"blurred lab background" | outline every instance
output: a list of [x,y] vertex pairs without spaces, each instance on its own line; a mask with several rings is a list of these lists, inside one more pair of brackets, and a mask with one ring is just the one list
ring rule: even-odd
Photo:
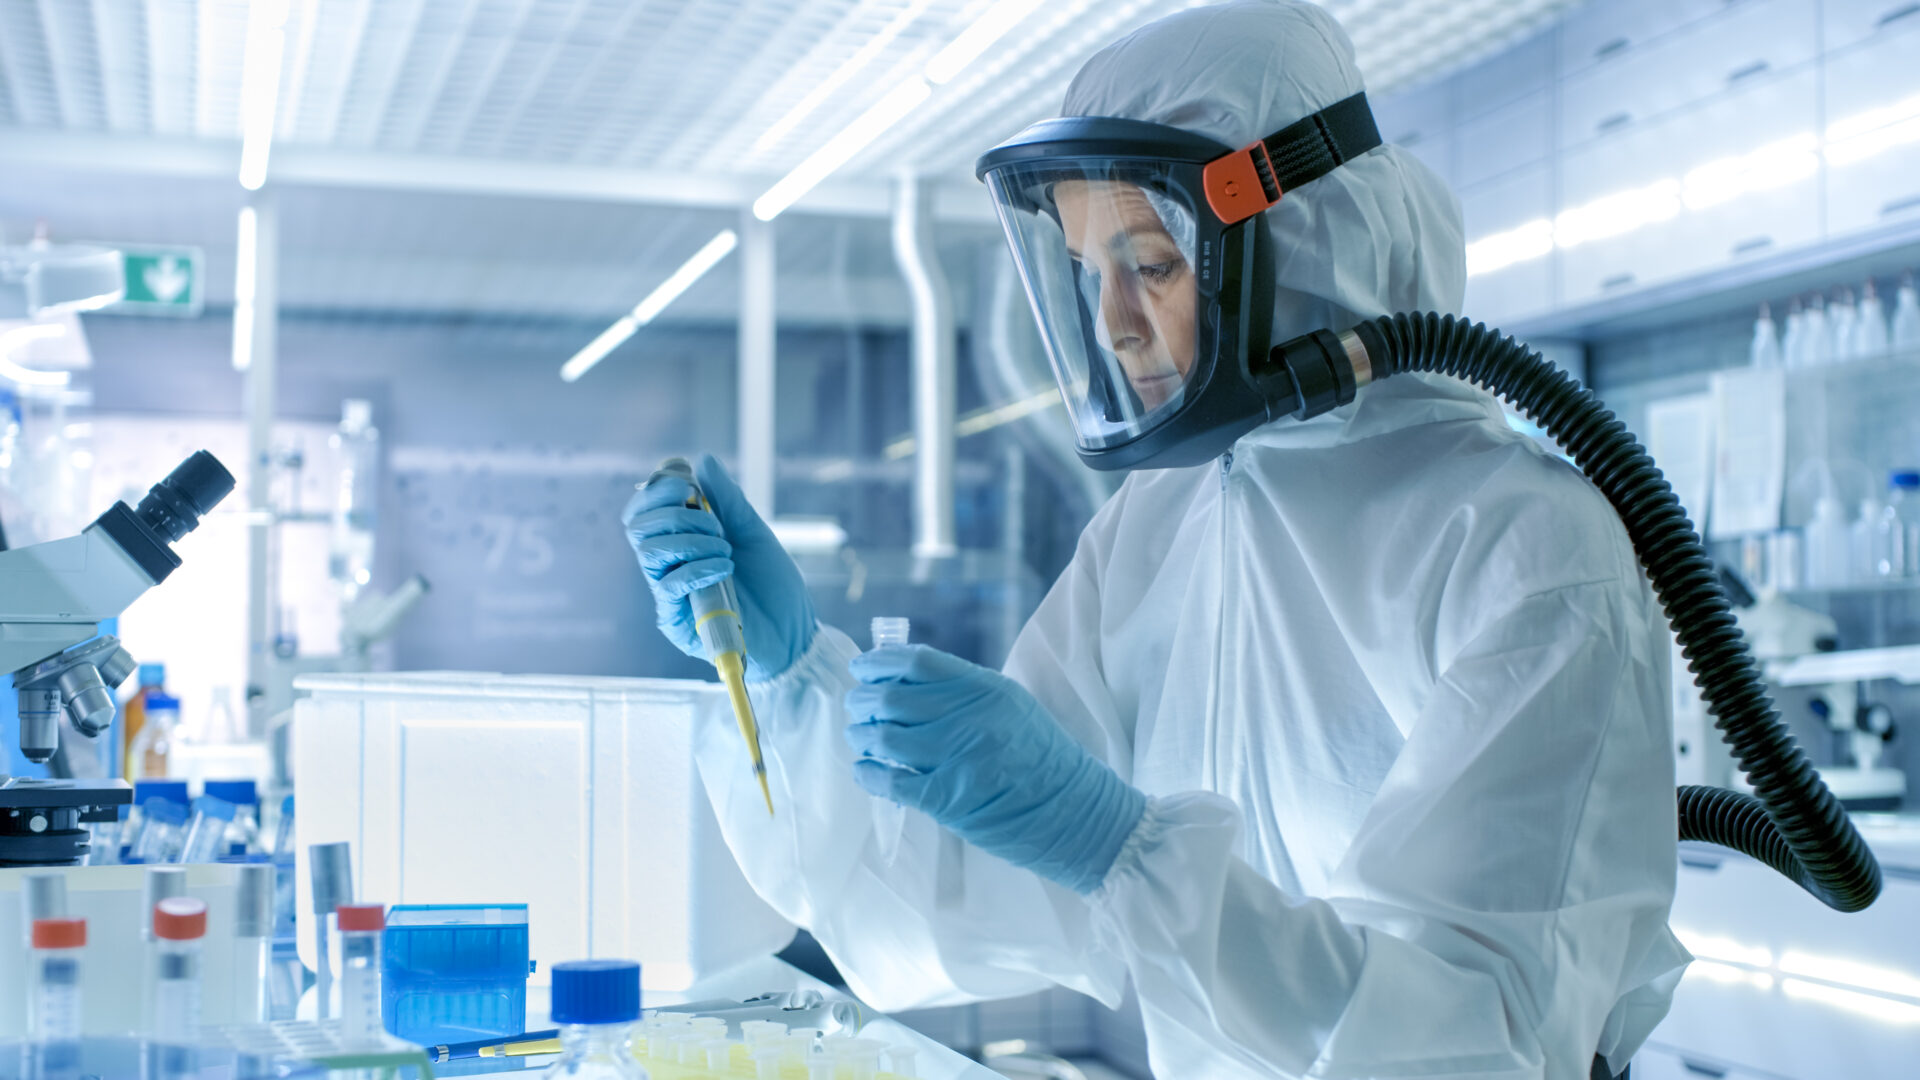
[[[277,776],[273,748],[304,673],[380,671],[710,678],[662,640],[618,520],[631,489],[667,455],[719,454],[794,551],[823,618],[862,636],[871,616],[910,615],[916,640],[997,664],[1116,481],[1080,466],[1020,286],[971,165],[977,153],[1052,110],[1087,55],[1180,0],[698,0],[291,0],[0,0],[0,245],[100,243],[125,253],[125,300],[99,310],[0,322],[0,524],[11,547],[71,535],[203,446],[231,465],[242,486],[182,548],[187,565],[118,620],[142,671],[144,734],[123,722],[75,768],[125,776]],[[1781,967],[1797,939],[1761,915],[1737,927],[1702,899],[1734,879],[1715,854],[1683,865],[1683,936],[1701,959],[1637,1075],[1820,1077],[1831,1046],[1920,1037],[1920,841],[1903,811],[1920,773],[1920,366],[1920,5],[1894,0],[1327,0],[1354,39],[1383,134],[1434,167],[1460,194],[1469,242],[1467,314],[1528,339],[1585,380],[1650,446],[1721,560],[1790,723],[1837,790],[1886,831],[1890,895],[1829,953],[1880,959],[1811,975]],[[952,1046],[1058,1054],[1145,1076],[1137,1025],[1062,992],[910,1018]],[[1710,722],[1677,682],[1675,751],[1683,782],[1733,783]],[[1840,920],[1782,887],[1781,926]],[[991,12],[1010,22],[952,51]]]

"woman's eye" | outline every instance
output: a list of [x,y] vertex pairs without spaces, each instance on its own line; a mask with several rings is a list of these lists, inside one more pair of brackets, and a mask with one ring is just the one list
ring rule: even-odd
[[1156,283],[1162,283],[1173,279],[1184,266],[1184,260],[1177,259],[1157,263],[1141,264],[1138,268],[1140,275],[1146,280]]

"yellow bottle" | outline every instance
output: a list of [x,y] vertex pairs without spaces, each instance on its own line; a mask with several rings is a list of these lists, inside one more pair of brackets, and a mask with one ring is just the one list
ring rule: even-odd
[[120,771],[123,779],[130,782],[137,778],[141,770],[133,752],[136,739],[145,725],[147,700],[150,695],[165,693],[164,685],[165,669],[163,663],[140,664],[138,671],[138,683],[136,691],[121,707],[120,730]]

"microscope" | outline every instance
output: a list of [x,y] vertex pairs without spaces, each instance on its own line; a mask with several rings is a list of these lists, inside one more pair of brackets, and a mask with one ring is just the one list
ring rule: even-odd
[[[93,738],[110,727],[116,707],[112,692],[137,666],[112,635],[98,635],[98,622],[116,616],[182,564],[171,548],[235,487],[234,477],[204,449],[191,455],[143,498],[136,510],[119,501],[79,535],[0,552],[0,673],[12,672],[12,689],[18,694],[19,748],[28,760],[45,763],[57,750],[62,716],[78,734]],[[131,788],[120,780],[43,780],[0,777],[0,867],[76,865],[89,851],[86,824],[114,820],[120,807],[132,802]]]

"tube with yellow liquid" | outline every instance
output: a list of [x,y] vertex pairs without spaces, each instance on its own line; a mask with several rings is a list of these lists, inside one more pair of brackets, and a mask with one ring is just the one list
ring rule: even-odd
[[[761,788],[770,816],[774,812],[753,709],[745,687],[745,645],[735,588],[731,577],[693,592],[689,598],[695,620],[697,633],[729,694],[734,713],[750,754],[753,770]],[[697,483],[691,466],[684,458],[674,457],[665,460],[646,483],[667,477],[678,477],[688,485],[691,493],[685,506],[712,513],[711,507]]]

